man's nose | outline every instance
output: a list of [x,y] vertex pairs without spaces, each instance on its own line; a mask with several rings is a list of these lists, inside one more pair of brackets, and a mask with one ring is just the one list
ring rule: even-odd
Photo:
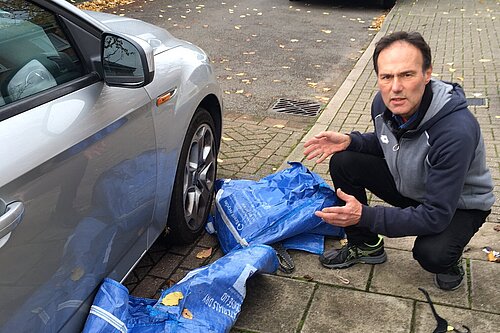
[[396,76],[395,76],[392,82],[392,86],[391,88],[393,92],[398,92],[402,91],[403,87],[401,80],[401,79]]

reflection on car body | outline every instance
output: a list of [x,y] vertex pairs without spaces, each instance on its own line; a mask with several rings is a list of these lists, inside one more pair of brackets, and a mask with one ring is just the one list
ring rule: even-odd
[[202,230],[212,199],[218,149],[221,135],[222,103],[220,90],[206,54],[194,45],[174,38],[167,31],[140,21],[101,13],[82,12],[64,0],[0,0],[0,25],[9,27],[0,31],[0,138],[0,265],[0,332],[73,332],[81,330],[95,291],[105,276],[121,281],[166,228],[175,233],[175,239],[182,242],[194,241]]

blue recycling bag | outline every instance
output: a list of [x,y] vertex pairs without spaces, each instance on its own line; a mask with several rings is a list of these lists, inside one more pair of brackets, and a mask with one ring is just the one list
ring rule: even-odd
[[318,175],[297,162],[289,162],[290,168],[275,173],[265,177],[258,181],[246,180],[217,180],[216,185],[217,192],[215,200],[216,206],[216,212],[213,224],[222,249],[226,253],[239,248],[254,244],[272,244],[305,233],[316,233],[325,235],[342,237],[344,233],[343,228],[337,227],[327,224],[313,213],[325,207],[338,205],[339,202],[333,189]]
[[[130,296],[126,287],[111,279],[105,279],[95,298],[82,333],[126,332],[131,333],[157,333],[161,332],[176,333],[194,333],[229,332],[236,321],[240,312],[243,301],[246,295],[246,281],[256,273],[274,273],[278,267],[278,262],[275,252],[271,247],[264,245],[255,245],[228,254],[209,265],[191,271],[179,282],[163,292],[158,300],[149,299]],[[168,299],[172,295],[178,296],[178,305],[165,305],[161,300]]]

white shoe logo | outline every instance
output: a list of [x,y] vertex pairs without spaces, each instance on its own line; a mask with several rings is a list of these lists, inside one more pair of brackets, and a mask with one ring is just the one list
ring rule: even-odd
[[381,135],[380,138],[381,142],[385,144],[388,144],[389,142],[389,140],[387,136],[385,135]]

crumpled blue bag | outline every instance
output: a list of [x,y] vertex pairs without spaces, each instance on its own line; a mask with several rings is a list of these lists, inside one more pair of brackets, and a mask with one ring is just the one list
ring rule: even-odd
[[[236,321],[246,294],[246,280],[256,273],[274,273],[278,267],[278,262],[274,249],[265,245],[254,245],[228,254],[209,265],[191,271],[179,282],[163,292],[158,300],[134,297],[129,294],[125,286],[111,279],[105,279],[95,298],[85,325],[83,333],[125,332],[132,333],[157,333],[161,332],[176,333],[192,333],[229,332]],[[174,292],[181,292],[183,296],[178,305],[172,306],[167,306],[162,303],[163,298]],[[192,319],[186,318],[185,308],[192,315]]]
[[[310,233],[342,237],[344,233],[343,228],[332,226],[323,221],[313,213],[325,207],[338,205],[338,200],[334,191],[321,177],[298,162],[289,162],[290,168],[275,173],[265,177],[258,181],[246,180],[217,180],[216,185],[217,192],[215,200],[216,206],[216,211],[213,225],[223,251],[227,253],[233,250],[253,244],[272,244],[302,234]],[[318,253],[320,249],[315,249],[311,252]]]

